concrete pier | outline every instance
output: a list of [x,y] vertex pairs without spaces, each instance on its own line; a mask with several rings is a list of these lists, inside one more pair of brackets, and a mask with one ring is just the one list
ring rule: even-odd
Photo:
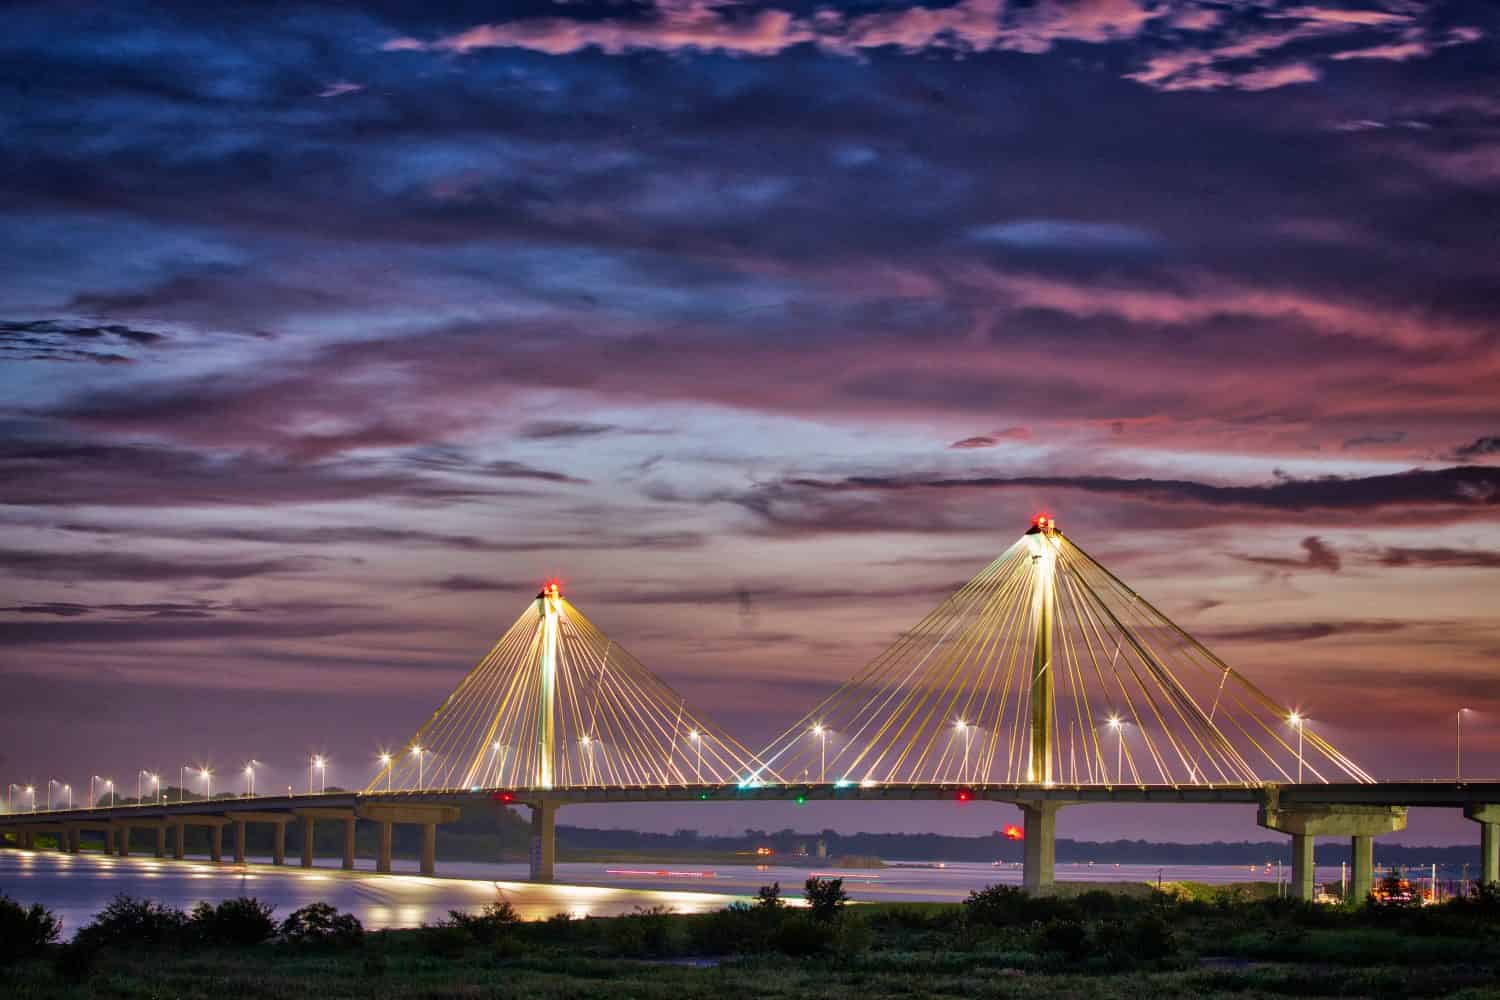
[[1023,823],[1023,889],[1030,894],[1044,894],[1053,888],[1055,876],[1056,815],[1062,804],[1049,802],[1022,805]]
[[1373,836],[1405,829],[1407,814],[1407,807],[1372,805],[1300,805],[1281,808],[1276,789],[1271,789],[1258,814],[1258,822],[1262,827],[1292,835],[1292,896],[1309,903],[1317,897],[1314,856],[1316,836],[1344,836],[1350,838],[1354,856],[1354,876],[1350,900],[1360,904],[1368,897],[1373,875]]
[[1500,803],[1465,807],[1464,813],[1466,817],[1480,824],[1480,856],[1481,882],[1492,883],[1500,882]]
[[560,804],[553,800],[542,800],[531,804],[530,851],[530,881],[548,883],[555,881],[555,834],[556,814]]

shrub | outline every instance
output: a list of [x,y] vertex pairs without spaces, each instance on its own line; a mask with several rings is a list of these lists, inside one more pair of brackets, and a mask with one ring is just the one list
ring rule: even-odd
[[266,941],[277,933],[277,925],[272,917],[274,905],[262,903],[250,896],[221,901],[217,906],[204,902],[197,903],[189,919],[190,927],[195,937],[203,943],[214,945],[249,946]]
[[805,882],[804,893],[811,916],[816,920],[827,923],[835,920],[848,900],[847,894],[843,891],[843,879],[822,879],[811,877]]
[[107,947],[111,946],[154,947],[180,944],[185,939],[188,918],[181,910],[148,900],[142,900],[118,894],[91,922],[79,931],[76,939],[86,946]]
[[1017,923],[1027,919],[1028,899],[1020,888],[1001,885],[993,885],[980,890],[972,890],[963,903],[963,911],[968,921],[979,925],[999,927]]
[[520,922],[521,918],[510,902],[499,895],[495,901],[487,905],[476,915],[463,910],[450,910],[448,925],[462,929],[476,942],[488,944],[494,943],[502,933]]
[[779,882],[775,882],[768,886],[761,886],[757,893],[755,906],[761,909],[772,910],[785,906],[785,902],[781,897]]
[[1058,954],[1072,961],[1080,960],[1087,956],[1089,949],[1089,937],[1087,927],[1080,921],[1062,918],[1054,918],[1039,927],[1035,940],[1036,950],[1043,953]]
[[360,943],[363,938],[364,930],[359,920],[350,913],[339,913],[331,904],[316,902],[294,911],[280,925],[280,936],[290,943],[306,945],[329,945],[337,947],[349,947]]
[[48,945],[56,941],[60,933],[61,923],[53,914],[39,903],[26,907],[0,892],[0,967],[37,955]]
[[449,924],[423,927],[420,938],[421,946],[426,954],[449,959],[461,958],[470,942],[470,937],[463,929]]
[[770,934],[770,944],[776,950],[792,957],[803,957],[823,953],[829,950],[835,939],[836,927],[828,921],[817,920],[806,914],[789,914]]
[[609,934],[611,947],[616,953],[628,955],[662,956],[674,953],[677,949],[678,938],[669,908],[658,906],[647,908],[639,906],[634,913],[616,918],[609,922]]

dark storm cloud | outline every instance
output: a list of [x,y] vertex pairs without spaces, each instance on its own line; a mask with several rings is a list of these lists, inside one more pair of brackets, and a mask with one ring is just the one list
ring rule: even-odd
[[536,581],[521,582],[461,574],[455,574],[429,582],[428,586],[436,590],[459,593],[510,592],[531,590],[537,587]]
[[1454,450],[1454,455],[1457,459],[1464,460],[1482,459],[1495,455],[1500,455],[1500,435],[1480,437]]

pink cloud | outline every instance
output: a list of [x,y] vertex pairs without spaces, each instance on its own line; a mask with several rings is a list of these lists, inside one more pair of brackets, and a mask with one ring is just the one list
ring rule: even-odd
[[1251,91],[1260,91],[1274,89],[1290,85],[1314,82],[1321,78],[1318,70],[1308,62],[1302,60],[1240,74],[1234,78],[1234,85],[1240,89]]

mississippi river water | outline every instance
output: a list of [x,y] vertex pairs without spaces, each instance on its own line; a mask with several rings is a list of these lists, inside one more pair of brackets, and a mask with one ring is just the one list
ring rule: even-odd
[[[556,865],[557,885],[530,885],[525,864],[439,862],[440,877],[419,876],[414,861],[396,861],[397,873],[379,876],[366,868],[348,873],[337,868],[274,867],[266,863],[212,863],[204,859],[176,860],[0,849],[0,889],[21,903],[42,902],[62,918],[68,937],[118,894],[150,898],[186,909],[201,900],[214,901],[248,894],[276,905],[279,916],[312,901],[325,901],[354,914],[370,929],[420,926],[443,919],[451,908],[475,909],[503,894],[526,919],[541,919],[563,911],[575,916],[627,914],[638,907],[663,906],[682,913],[715,910],[753,895],[760,886],[779,881],[786,896],[795,898],[808,874],[843,878],[850,897],[860,901],[961,901],[971,890],[998,883],[1019,884],[1020,866],[967,863],[860,870],[814,867],[640,863],[572,863]],[[1057,864],[1060,881],[1143,882],[1189,880],[1216,883],[1277,880],[1276,867]],[[1338,882],[1340,869],[1319,867],[1319,881]]]

